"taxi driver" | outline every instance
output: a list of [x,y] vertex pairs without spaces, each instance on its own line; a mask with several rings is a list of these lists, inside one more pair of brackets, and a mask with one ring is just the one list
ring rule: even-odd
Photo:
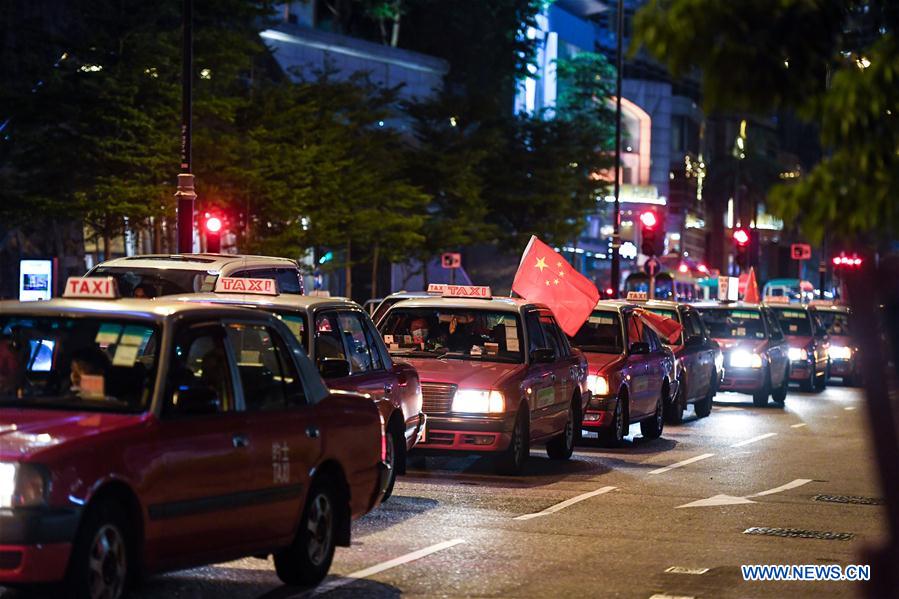
[[429,334],[429,326],[427,320],[422,317],[417,317],[411,321],[409,328],[413,343],[417,344],[424,349],[425,344],[428,340]]

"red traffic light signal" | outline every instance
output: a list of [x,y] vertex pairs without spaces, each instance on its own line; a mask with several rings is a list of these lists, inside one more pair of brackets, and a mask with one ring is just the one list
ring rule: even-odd
[[740,228],[733,231],[733,238],[735,242],[738,246],[745,246],[749,244],[750,240],[750,234],[744,229]]
[[221,248],[221,234],[223,227],[223,221],[221,217],[211,212],[204,212],[203,229],[205,233],[206,243],[206,251],[210,253],[219,253]]
[[207,233],[218,233],[221,231],[222,225],[221,219],[214,216],[210,216],[206,221],[205,226]]
[[643,227],[652,229],[655,228],[658,223],[658,219],[653,211],[647,211],[640,214],[639,218],[643,226]]
[[858,268],[862,265],[863,259],[854,254],[854,255],[850,257],[843,254],[836,256],[833,259],[834,268]]
[[657,241],[657,227],[659,220],[654,211],[645,211],[639,215],[641,240],[641,250],[643,254],[651,257],[656,255]]

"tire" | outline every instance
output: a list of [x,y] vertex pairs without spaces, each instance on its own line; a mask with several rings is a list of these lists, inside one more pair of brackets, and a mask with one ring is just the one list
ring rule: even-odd
[[682,424],[687,398],[686,396],[687,382],[686,378],[682,378],[678,385],[678,392],[676,397],[672,401],[665,403],[665,420],[668,424],[677,425]]
[[391,466],[390,470],[389,479],[382,501],[386,501],[392,494],[399,470],[404,461],[405,447],[405,440],[403,435],[394,429],[386,436],[387,446],[387,463]]
[[786,397],[788,392],[789,380],[789,372],[788,370],[784,372],[783,381],[780,387],[772,391],[771,397],[774,402],[782,406],[784,405]]
[[664,407],[668,394],[663,386],[662,392],[656,403],[656,408],[653,416],[640,422],[641,433],[644,439],[651,440],[659,438],[663,432],[664,424]]
[[704,418],[709,416],[712,410],[713,404],[713,398],[716,392],[714,386],[711,386],[706,395],[702,400],[694,404],[694,410],[697,418]]
[[337,521],[340,511],[336,500],[337,494],[331,481],[323,478],[314,482],[307,497],[297,534],[291,546],[274,554],[274,561],[276,572],[280,580],[288,585],[299,586],[308,586],[317,585],[327,574],[334,556],[337,532]]
[[804,392],[812,392],[815,388],[816,380],[815,371],[813,367],[808,379],[801,382],[800,385],[800,389]]
[[598,434],[599,440],[602,445],[608,447],[619,447],[627,435],[629,428],[629,417],[627,409],[627,398],[619,393],[619,397],[616,403],[616,407],[613,416],[612,426],[607,429],[601,429]]
[[498,466],[498,471],[503,474],[512,475],[517,475],[521,473],[525,464],[529,458],[530,452],[529,421],[528,423],[529,414],[526,404],[522,404],[518,412],[509,446],[500,458]]
[[546,451],[549,458],[555,460],[567,460],[571,457],[574,447],[575,412],[572,406],[569,406],[567,423],[562,433],[549,441],[546,446]]
[[111,502],[104,502],[90,508],[82,522],[73,547],[66,579],[66,587],[68,594],[77,599],[89,599],[95,597],[106,597],[110,599],[120,599],[124,594],[132,574],[132,539],[127,517],[117,505]]

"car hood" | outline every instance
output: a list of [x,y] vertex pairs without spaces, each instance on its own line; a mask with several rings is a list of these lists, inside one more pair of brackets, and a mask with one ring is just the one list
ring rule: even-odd
[[619,354],[591,353],[584,352],[588,362],[588,374],[603,374],[608,372],[619,366],[624,359],[623,355]]
[[729,339],[715,338],[714,340],[719,344],[721,351],[726,352],[737,348],[757,352],[765,351],[768,342],[767,340],[735,339]]
[[522,372],[526,366],[522,364],[511,364],[452,359],[426,359],[404,358],[405,361],[415,367],[422,383],[435,382],[456,384],[461,387],[484,389],[495,389],[506,383],[508,379]]
[[14,461],[26,459],[44,450],[87,437],[100,435],[108,431],[138,424],[146,417],[142,414],[117,414],[71,411],[10,408],[0,408],[0,460]]
[[857,344],[853,338],[848,336],[840,336],[830,335],[829,339],[831,346],[836,346],[855,347]]

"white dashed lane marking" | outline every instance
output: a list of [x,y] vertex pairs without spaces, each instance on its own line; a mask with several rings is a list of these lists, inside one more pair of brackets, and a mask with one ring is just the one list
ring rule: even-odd
[[734,444],[729,447],[736,448],[748,445],[764,439],[772,437],[777,435],[777,433],[766,433]]
[[577,503],[598,495],[604,494],[616,489],[614,486],[606,486],[590,492],[579,495],[549,507],[539,512],[519,516],[514,518],[514,520],[527,520],[552,514]]
[[791,428],[801,428],[807,426],[807,424],[805,423],[797,423],[799,424],[795,424],[791,425]]
[[648,473],[650,475],[655,475],[664,473],[674,469],[682,467],[713,456],[716,454],[710,453],[706,453],[670,465],[653,470]]

